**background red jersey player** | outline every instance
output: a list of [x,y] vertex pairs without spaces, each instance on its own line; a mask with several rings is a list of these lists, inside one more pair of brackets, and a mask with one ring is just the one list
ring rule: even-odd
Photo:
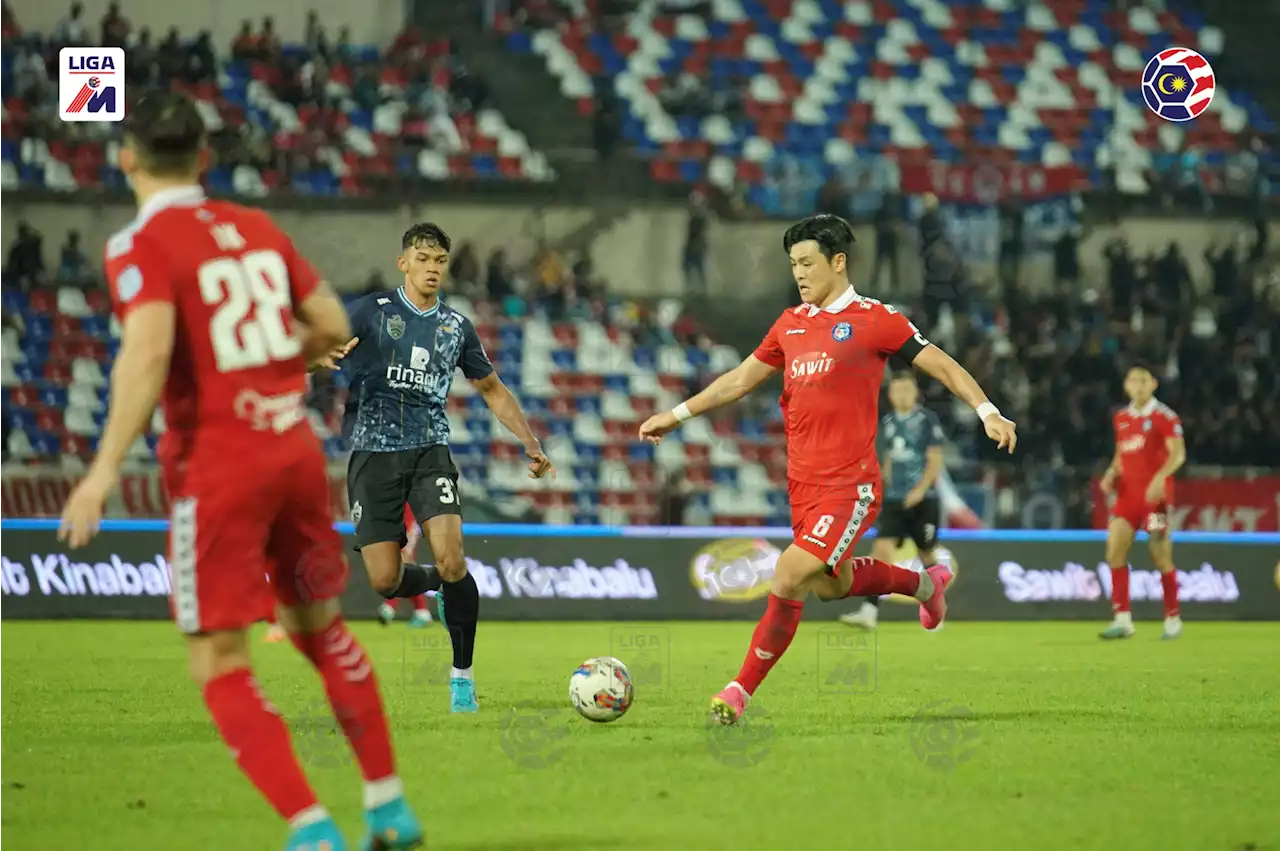
[[641,426],[640,436],[655,442],[687,420],[741,398],[781,370],[785,385],[780,400],[788,442],[788,485],[795,540],[778,559],[766,612],[755,630],[744,664],[736,678],[712,700],[712,714],[722,724],[736,723],[763,679],[789,646],[797,630],[806,596],[812,591],[823,601],[896,592],[921,601],[920,620],[927,630],[936,628],[946,616],[945,589],[952,576],[945,566],[932,565],[921,574],[875,558],[850,558],[854,543],[874,523],[881,500],[880,472],[875,449],[880,389],[887,359],[895,354],[938,379],[977,411],[990,438],[1012,452],[1016,442],[1014,423],[1002,417],[967,371],[923,337],[908,319],[889,306],[857,294],[848,281],[848,262],[854,239],[849,223],[839,217],[819,214],[790,227],[783,240],[803,304],[782,313],[754,353],[676,409],[653,416]]
[[1131,403],[1114,414],[1115,452],[1100,484],[1103,492],[1114,497],[1107,532],[1106,557],[1111,570],[1113,623],[1100,634],[1103,639],[1122,639],[1134,635],[1130,606],[1128,557],[1137,531],[1148,532],[1150,557],[1161,573],[1165,620],[1162,638],[1173,639],[1181,633],[1177,574],[1173,561],[1169,511],[1174,495],[1172,476],[1185,463],[1186,455],[1181,421],[1176,413],[1153,397],[1158,383],[1150,368],[1138,364],[1128,370],[1123,387]]
[[177,94],[157,94],[140,101],[132,111],[119,160],[140,204],[135,221],[107,242],[104,268],[123,327],[122,346],[112,371],[110,409],[97,457],[67,502],[60,533],[72,547],[82,546],[96,533],[107,494],[116,485],[125,453],[143,432],[163,394],[167,428],[158,454],[172,502],[169,539],[173,615],[187,642],[190,674],[200,684],[206,706],[238,765],[292,829],[285,851],[344,850],[347,843],[304,777],[280,713],[265,699],[251,669],[246,632],[275,598],[281,623],[317,671],[364,774],[368,848],[415,847],[423,830],[404,800],[376,678],[368,658],[341,618],[337,599],[345,586],[348,565],[330,513],[326,460],[303,412],[307,363],[350,337],[350,325],[340,302],[264,213],[205,198],[197,181],[206,156],[204,123],[192,100]]

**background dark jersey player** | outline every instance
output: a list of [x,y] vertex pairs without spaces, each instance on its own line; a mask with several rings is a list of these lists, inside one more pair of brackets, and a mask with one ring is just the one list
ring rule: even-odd
[[737,723],[760,684],[788,648],[797,631],[806,597],[812,592],[824,601],[885,593],[902,593],[920,600],[920,620],[925,629],[934,629],[946,618],[945,589],[951,574],[941,565],[920,573],[873,558],[851,558],[853,545],[874,520],[880,503],[879,465],[874,451],[880,392],[886,360],[895,354],[931,375],[977,411],[989,438],[1012,451],[1016,443],[1015,424],[1002,416],[968,372],[920,334],[908,320],[891,307],[856,294],[847,276],[854,238],[851,226],[838,216],[818,215],[791,226],[782,239],[803,304],[782,313],[754,354],[675,409],[652,416],[640,428],[640,438],[657,441],[685,421],[735,401],[782,370],[785,384],[779,400],[787,430],[788,482],[794,540],[778,558],[765,613],[756,628],[739,674],[712,701],[712,716],[721,724]]
[[[897,552],[905,539],[914,543],[923,568],[934,565],[941,514],[936,484],[943,467],[944,435],[937,415],[919,404],[919,389],[913,372],[903,371],[892,375],[889,384],[889,399],[892,410],[881,419],[877,437],[877,454],[881,462],[884,502],[876,527],[877,533],[872,545],[872,556],[887,562],[897,562]],[[880,597],[867,597],[858,611],[842,615],[841,622],[872,631],[877,626]]]
[[[438,589],[439,612],[452,641],[451,711],[477,712],[472,669],[480,593],[463,557],[462,512],[458,472],[448,448],[447,398],[457,368],[473,383],[493,413],[524,445],[531,477],[539,478],[553,470],[515,397],[499,379],[470,320],[439,300],[439,292],[448,268],[451,240],[438,225],[420,222],[404,233],[398,267],[404,276],[403,287],[365,296],[350,305],[353,340],[330,355],[329,367],[340,361],[350,369],[357,395],[347,482],[356,541],[373,588],[388,599],[414,596]],[[435,559],[434,567],[403,563],[406,502],[421,526]]]

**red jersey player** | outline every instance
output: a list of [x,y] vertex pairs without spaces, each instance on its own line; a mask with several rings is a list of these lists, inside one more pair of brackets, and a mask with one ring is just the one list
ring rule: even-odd
[[1105,639],[1129,638],[1134,632],[1130,609],[1128,557],[1137,531],[1148,532],[1150,557],[1161,574],[1165,617],[1163,639],[1176,639],[1182,630],[1179,607],[1177,574],[1173,561],[1168,511],[1173,499],[1173,474],[1186,462],[1185,444],[1180,419],[1172,409],[1153,398],[1158,383],[1150,368],[1138,364],[1128,370],[1123,387],[1131,403],[1114,414],[1113,421],[1116,446],[1114,456],[1100,483],[1103,494],[1114,495],[1107,534],[1106,557],[1111,570],[1113,623],[1099,635]]
[[898,355],[939,380],[977,411],[990,438],[1011,452],[1016,442],[1015,424],[1002,416],[967,371],[927,340],[896,309],[857,294],[849,283],[847,266],[854,239],[850,225],[838,216],[818,215],[791,226],[783,240],[803,304],[782,313],[752,356],[675,409],[653,416],[640,427],[640,436],[655,442],[687,420],[741,398],[781,370],[785,385],[780,399],[788,440],[788,485],[795,542],[779,556],[765,614],[755,630],[746,659],[737,677],[712,700],[712,714],[723,725],[737,722],[763,678],[788,648],[798,627],[805,598],[811,591],[824,600],[891,593],[913,596],[921,602],[920,619],[926,629],[936,629],[946,615],[945,589],[952,576],[946,567],[936,564],[919,573],[873,558],[850,558],[855,541],[874,524],[881,500],[880,473],[875,449],[879,394],[887,357]]
[[97,531],[106,496],[118,481],[120,464],[163,398],[167,428],[158,456],[172,500],[169,540],[173,616],[188,646],[189,668],[217,728],[243,772],[292,829],[285,851],[345,851],[347,844],[303,775],[281,714],[264,698],[251,670],[246,633],[273,600],[293,643],[315,666],[364,774],[368,847],[405,848],[419,845],[423,829],[407,805],[395,766],[379,689],[370,661],[341,618],[337,602],[348,577],[345,555],[331,518],[325,457],[304,413],[307,355],[319,356],[351,335],[341,303],[265,213],[205,198],[197,182],[206,153],[203,120],[190,98],[166,93],[145,98],[132,111],[119,161],[140,203],[136,219],[107,242],[104,267],[123,328],[123,344],[112,370],[110,412],[96,459],[67,502],[60,534],[73,547],[83,546]]

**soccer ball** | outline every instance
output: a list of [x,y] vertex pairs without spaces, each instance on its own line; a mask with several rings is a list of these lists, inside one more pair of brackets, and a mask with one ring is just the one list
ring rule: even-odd
[[634,689],[631,677],[625,665],[618,659],[611,657],[596,657],[585,661],[571,675],[568,694],[574,707],[584,718],[594,722],[607,722],[615,720],[625,714],[633,702]]

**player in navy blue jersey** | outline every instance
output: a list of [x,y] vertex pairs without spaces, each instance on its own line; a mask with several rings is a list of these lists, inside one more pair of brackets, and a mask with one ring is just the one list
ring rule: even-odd
[[[470,320],[438,299],[449,264],[450,239],[438,225],[421,222],[404,233],[398,267],[404,275],[403,287],[362,297],[350,307],[354,339],[331,355],[331,364],[340,360],[351,371],[355,408],[347,483],[356,540],[373,588],[389,600],[438,591],[439,611],[452,641],[451,710],[457,712],[477,712],[472,667],[480,594],[463,556],[462,514],[458,472],[450,453],[446,402],[456,369],[474,384],[495,416],[523,443],[533,479],[553,471],[516,398],[498,377]],[[402,562],[400,550],[406,545],[405,504],[411,509],[435,557],[434,567]]]
[[[872,556],[894,564],[898,549],[905,539],[913,540],[923,567],[937,564],[935,551],[941,514],[935,483],[943,468],[944,435],[937,415],[918,404],[919,391],[913,372],[901,372],[890,377],[889,398],[893,410],[882,418],[877,435],[877,453],[881,459],[884,502],[877,524]],[[842,615],[841,620],[849,625],[871,630],[877,626],[879,597],[867,597],[857,612]]]

